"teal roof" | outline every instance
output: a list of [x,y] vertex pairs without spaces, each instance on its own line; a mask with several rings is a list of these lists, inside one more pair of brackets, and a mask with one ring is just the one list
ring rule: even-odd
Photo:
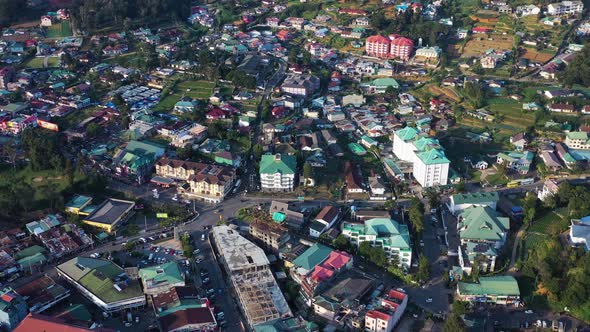
[[274,212],[272,216],[273,221],[281,223],[281,222],[285,221],[286,217],[286,214],[281,212]]
[[296,157],[291,155],[283,155],[279,154],[273,155],[268,155],[262,155],[260,166],[260,174],[273,174],[277,173],[286,174],[295,174],[297,168],[297,164]]
[[379,143],[377,141],[370,137],[366,135],[362,135],[364,136],[361,136],[361,140],[362,140],[371,145]]
[[377,235],[377,241],[383,241],[383,245],[387,247],[404,248],[410,248],[410,238],[408,229],[406,225],[401,225],[395,220],[388,218],[373,218],[365,221],[365,235]]
[[402,140],[407,142],[408,141],[413,140],[419,133],[419,132],[416,128],[410,127],[406,127],[404,128],[399,130],[395,132],[397,136],[401,138]]
[[167,283],[171,285],[185,282],[177,262],[170,262],[160,265],[143,268],[139,270],[139,276],[144,282],[149,281],[156,284],[163,283]]
[[352,142],[354,143],[348,143],[348,148],[354,153],[358,155],[365,154],[366,154],[367,151],[362,146],[357,143]]
[[293,261],[293,264],[306,270],[312,270],[316,266],[324,261],[330,254],[333,250],[326,246],[316,243],[304,252]]
[[574,132],[570,132],[566,133],[567,138],[575,140],[587,140],[588,138],[588,134],[585,132],[581,131],[578,131]]
[[458,225],[460,239],[486,241],[501,241],[504,233],[508,231],[510,227],[509,219],[505,217],[499,217],[497,213],[492,208],[485,206],[481,206],[477,207],[472,207],[465,209],[461,216],[462,220]]
[[517,280],[512,276],[494,276],[490,277],[479,277],[479,283],[474,283],[458,282],[458,292],[462,295],[480,295],[513,296],[517,295],[520,296],[520,292]]
[[432,149],[432,150],[420,153],[417,154],[418,158],[425,164],[427,165],[438,164],[445,164],[450,163],[450,160],[445,156],[444,152],[440,151],[441,150]]
[[37,253],[18,260],[17,263],[22,266],[23,269],[28,269],[32,266],[38,265],[47,261],[47,258],[41,253]]
[[31,256],[46,252],[46,249],[42,247],[37,245],[32,245],[34,246],[28,247],[14,254],[13,258],[17,260],[18,260]]
[[395,79],[391,78],[378,78],[374,80],[373,79],[372,83],[375,87],[379,89],[380,88],[384,89],[390,86],[395,87],[393,88],[397,89],[401,86],[399,84]]
[[489,202],[499,202],[499,196],[497,192],[475,192],[477,193],[456,194],[452,196],[452,201],[453,199],[454,204],[479,204]]
[[93,199],[92,198],[88,196],[80,195],[75,195],[65,206],[67,210],[67,208],[79,208],[83,206]]
[[436,139],[428,137],[421,137],[413,143],[415,147],[416,147],[418,151],[427,151],[433,149],[441,149],[440,142]]

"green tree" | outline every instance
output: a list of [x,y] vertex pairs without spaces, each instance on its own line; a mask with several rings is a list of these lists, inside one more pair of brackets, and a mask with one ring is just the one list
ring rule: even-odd
[[536,217],[538,204],[537,203],[537,196],[531,193],[528,193],[525,198],[523,204],[523,209],[525,214],[523,220],[526,223],[531,223],[534,219]]
[[334,239],[332,245],[339,250],[346,251],[350,250],[351,245],[350,242],[347,237],[342,234],[340,234]]
[[430,264],[427,258],[422,254],[420,254],[419,259],[418,265],[418,270],[416,276],[416,277],[419,281],[423,282],[427,281],[430,277]]
[[310,163],[305,162],[303,168],[303,175],[305,179],[313,179],[313,170],[311,165],[310,164]]
[[413,226],[414,230],[417,234],[421,234],[424,229],[424,215],[425,211],[424,204],[417,198],[413,196],[411,203],[409,214],[409,219]]
[[87,126],[86,130],[86,134],[90,137],[96,137],[101,134],[103,129],[99,124],[95,123],[91,123]]
[[443,327],[443,332],[462,332],[467,331],[466,326],[463,320],[459,315],[452,313],[447,319],[445,322],[444,329]]
[[440,194],[438,191],[431,189],[427,189],[426,194],[426,196],[428,200],[430,208],[438,208],[440,204]]

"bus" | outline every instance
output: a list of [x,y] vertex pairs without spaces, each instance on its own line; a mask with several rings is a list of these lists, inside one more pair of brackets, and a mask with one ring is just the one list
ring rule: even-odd
[[534,184],[535,180],[534,178],[529,178],[525,179],[521,179],[520,181],[520,185],[527,185]]
[[519,187],[520,183],[520,182],[516,180],[517,181],[512,181],[508,182],[507,187],[508,188],[515,188]]

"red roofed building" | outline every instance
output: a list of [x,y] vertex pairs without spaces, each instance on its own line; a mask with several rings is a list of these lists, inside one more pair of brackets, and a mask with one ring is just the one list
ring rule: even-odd
[[12,331],[17,332],[88,332],[86,331],[95,332],[114,332],[114,330],[106,328],[101,328],[91,329],[67,323],[62,319],[61,319],[39,314],[30,314]]
[[402,317],[407,305],[408,297],[405,293],[392,289],[387,295],[382,298],[381,303],[381,307],[368,311],[365,316],[365,330],[375,332],[392,331]]
[[391,42],[390,45],[390,58],[398,58],[405,61],[409,59],[413,51],[414,44],[412,40],[408,38],[402,37],[398,35],[390,35]]
[[219,120],[226,119],[226,112],[221,109],[217,107],[213,107],[206,115],[207,120],[213,121],[214,120]]
[[388,58],[390,53],[390,48],[391,40],[386,37],[379,35],[374,36],[366,38],[366,55],[373,56],[381,58]]
[[340,215],[340,210],[337,208],[331,205],[324,207],[316,217],[314,221],[310,224],[310,236],[314,237],[318,237],[325,231],[331,228],[338,219]]
[[367,12],[366,11],[361,9],[347,8],[340,8],[338,11],[339,14],[353,15],[358,16],[367,16]]
[[312,283],[316,283],[330,279],[335,273],[335,271],[329,268],[320,265],[317,266],[316,265],[310,276]]
[[287,30],[280,30],[276,35],[277,39],[281,40],[282,41],[287,41],[292,39],[293,37],[291,33]]
[[331,267],[333,269],[337,271],[339,271],[348,266],[352,263],[352,256],[349,254],[345,252],[341,251],[332,251],[326,260],[322,265]]
[[480,34],[487,33],[491,32],[492,29],[488,27],[476,27],[472,29],[472,33],[476,34]]

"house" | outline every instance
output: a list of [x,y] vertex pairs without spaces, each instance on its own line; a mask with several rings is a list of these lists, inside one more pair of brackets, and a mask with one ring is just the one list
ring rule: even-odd
[[181,271],[177,262],[176,261],[173,261],[160,265],[145,267],[139,270],[139,278],[141,279],[144,293],[148,295],[153,295],[168,292],[170,288],[182,286],[185,286],[185,276]]
[[214,161],[219,164],[230,166],[236,168],[240,166],[241,162],[241,158],[239,155],[226,151],[220,151],[216,153],[215,154]]
[[342,233],[353,245],[358,246],[363,242],[368,241],[373,246],[383,248],[388,258],[393,262],[397,263],[402,268],[409,269],[412,258],[412,251],[408,227],[390,218],[374,218],[365,221],[361,224],[350,222],[343,223]]
[[[276,254],[279,254],[280,250],[290,239],[289,232],[280,224],[260,221],[256,221],[249,224],[248,234],[266,249],[271,251]],[[276,221],[273,217],[273,221]]]
[[574,113],[575,109],[574,105],[557,103],[554,103],[547,106],[548,110],[552,112],[565,113]]
[[358,170],[352,166],[350,162],[347,161],[345,164],[345,180],[347,193],[362,193],[366,191],[363,186],[363,182]]
[[14,291],[12,288],[7,286],[0,290],[0,326],[10,331],[15,329],[20,322],[24,320],[27,315],[28,311],[27,305],[25,299]]
[[315,76],[307,74],[295,75],[291,74],[286,77],[281,86],[281,91],[284,93],[299,96],[307,97],[311,96],[314,92],[318,90],[320,86],[320,80]]
[[392,289],[381,299],[379,306],[366,312],[364,320],[365,322],[365,331],[376,332],[393,331],[403,315],[407,306],[408,300],[408,294]]
[[272,217],[273,221],[280,223],[285,222],[287,226],[297,229],[301,228],[305,221],[305,217],[303,213],[294,210],[289,207],[288,203],[281,202],[277,201],[272,201],[270,207],[269,212]]
[[547,6],[547,13],[552,16],[571,15],[576,15],[582,13],[584,6],[582,1],[564,1],[557,3],[552,3]]
[[590,248],[590,216],[587,216],[580,219],[575,219],[571,220],[569,235],[569,241],[574,245],[583,246],[587,252]]
[[509,305],[520,306],[520,292],[517,280],[512,276],[492,276],[490,277],[480,277],[478,283],[470,283],[459,281],[457,285],[457,295],[460,300],[470,302],[475,304],[480,303],[488,303],[500,305]]
[[91,213],[83,218],[82,223],[101,229],[108,233],[116,234],[116,230],[123,224],[133,216],[134,212],[135,203],[131,201],[111,198],[107,198],[104,202],[94,208]]
[[590,138],[588,133],[581,131],[571,131],[566,133],[566,137],[565,144],[569,149],[577,149],[586,150],[590,149]]
[[544,183],[542,188],[538,191],[537,196],[539,200],[543,201],[549,197],[550,197],[557,194],[559,190],[559,185],[557,181],[553,179],[546,179]]
[[372,200],[386,200],[388,196],[385,196],[387,189],[383,180],[378,174],[377,176],[372,176],[368,177],[369,186],[371,195],[370,198]]
[[263,155],[260,162],[259,170],[262,191],[293,191],[295,183],[295,178],[297,171],[297,164],[295,156],[282,154],[277,154],[273,155]]
[[391,78],[378,78],[370,82],[362,83],[360,87],[369,93],[373,93],[378,94],[386,92],[387,88],[391,87],[396,90],[400,88],[399,83],[395,79]]
[[526,133],[519,133],[510,137],[510,142],[517,150],[518,151],[522,151],[527,147],[528,143],[528,139]]
[[190,100],[192,101],[186,100],[181,100],[176,103],[173,108],[174,112],[183,113],[193,113],[198,105],[198,102],[195,100]]
[[511,151],[513,152],[498,153],[496,162],[499,166],[499,164],[506,164],[507,168],[514,170],[521,174],[525,175],[530,171],[530,167],[533,161],[534,156],[533,152],[527,151],[520,152],[518,151]]
[[71,332],[114,332],[115,330],[102,327],[98,328],[91,328],[87,327],[87,324],[80,323],[76,320],[71,322],[70,319],[64,318],[63,315],[54,316],[50,316],[34,313],[29,313],[25,318],[13,331],[16,332],[29,332],[33,331],[54,332],[60,332],[64,331]]
[[153,143],[130,140],[124,148],[117,152],[113,158],[113,163],[115,166],[115,170],[118,175],[125,176],[134,177],[137,182],[142,183],[145,177],[149,175],[156,160],[164,154],[165,148]]
[[320,236],[324,232],[331,228],[335,223],[339,219],[340,213],[339,209],[333,206],[329,205],[323,208],[318,214],[315,219],[310,225],[309,235],[316,238]]

